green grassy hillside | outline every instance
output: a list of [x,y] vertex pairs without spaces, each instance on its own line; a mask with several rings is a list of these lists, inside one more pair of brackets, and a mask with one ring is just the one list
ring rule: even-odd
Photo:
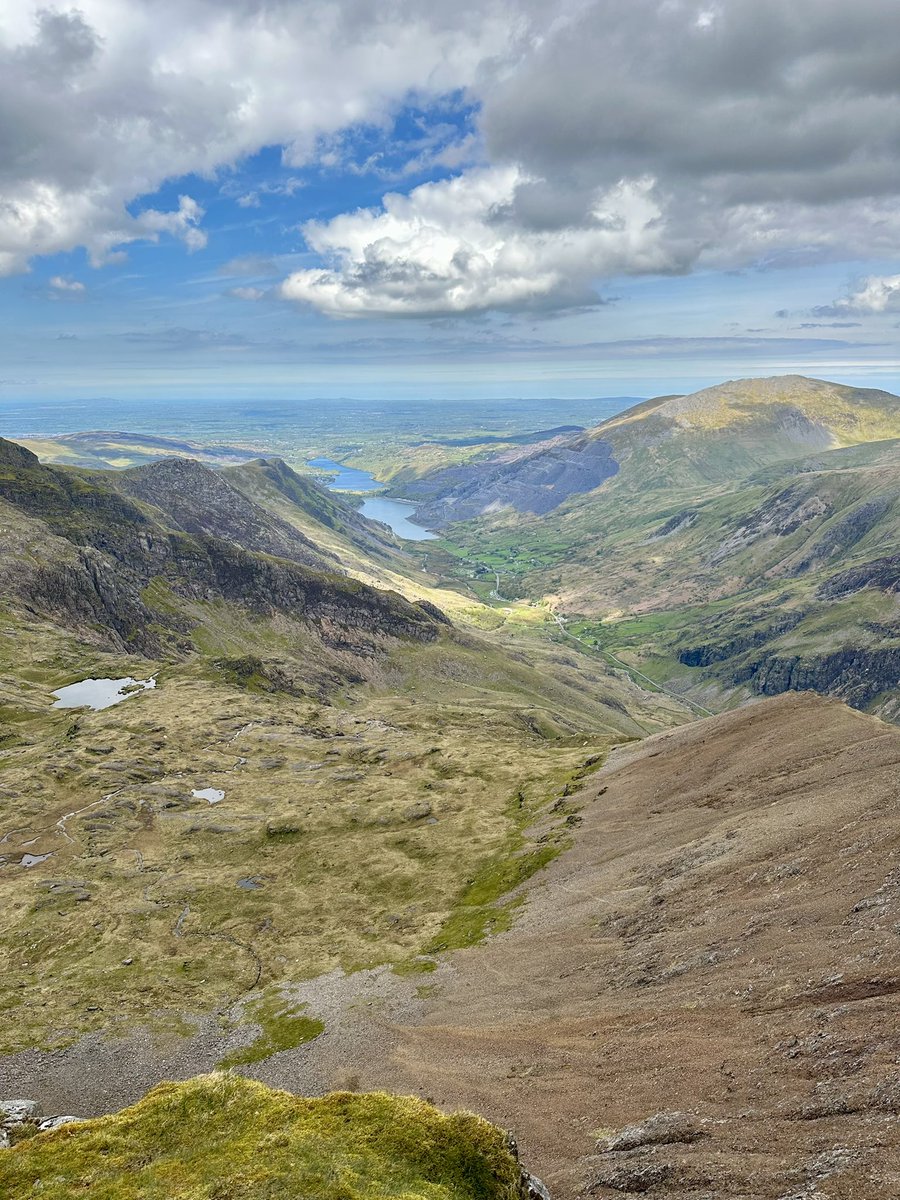
[[0,1192],[6,1200],[25,1200],[39,1194],[47,1200],[68,1200],[83,1195],[95,1200],[223,1200],[388,1200],[520,1200],[521,1172],[501,1130],[469,1112],[446,1115],[416,1098],[373,1094],[334,1093],[319,1099],[305,1099],[232,1075],[211,1075],[154,1088],[141,1102],[119,1113],[33,1136],[0,1153]]

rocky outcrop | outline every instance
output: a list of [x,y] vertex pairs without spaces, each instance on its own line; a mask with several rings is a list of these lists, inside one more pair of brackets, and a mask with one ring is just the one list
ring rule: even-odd
[[683,665],[694,667],[706,667],[729,659],[759,646],[764,645],[772,639],[791,630],[803,619],[804,613],[798,611],[784,616],[766,626],[727,637],[720,641],[710,641],[687,648],[679,652],[678,659]]
[[828,653],[790,656],[771,655],[750,662],[734,672],[732,679],[735,684],[747,683],[758,694],[772,696],[788,691],[810,690],[837,696],[854,707],[865,708],[882,693],[896,689],[900,673],[900,646],[881,647],[848,647]]
[[330,556],[323,553],[306,537],[292,526],[251,501],[217,472],[192,459],[170,458],[111,476],[110,481],[118,489],[133,498],[156,506],[173,528],[192,534],[210,536],[234,543],[245,550],[272,555],[314,568],[327,569],[334,564]]
[[81,1118],[69,1115],[45,1116],[40,1103],[30,1099],[9,1099],[0,1101],[0,1149],[6,1148],[39,1133],[55,1129],[62,1125],[79,1122]]
[[608,1153],[628,1151],[645,1146],[678,1143],[689,1143],[707,1135],[699,1119],[683,1112],[659,1112],[635,1124],[627,1126],[616,1133],[601,1139],[598,1143],[598,1150]]
[[687,529],[695,524],[698,515],[695,510],[688,509],[675,514],[645,539],[649,543],[664,539]]
[[884,495],[860,504],[832,523],[792,570],[792,574],[799,574],[846,553],[879,523],[891,506],[892,500]]
[[900,592],[900,555],[892,555],[875,559],[869,562],[838,573],[821,585],[818,592],[819,597],[823,599],[837,599],[850,595],[867,587],[874,587],[886,592]]

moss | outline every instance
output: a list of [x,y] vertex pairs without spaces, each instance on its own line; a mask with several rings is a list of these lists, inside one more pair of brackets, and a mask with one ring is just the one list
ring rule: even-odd
[[444,1114],[417,1098],[375,1094],[334,1093],[320,1099],[301,1098],[237,1076],[216,1074],[154,1088],[142,1101],[120,1113],[42,1134],[0,1154],[0,1192],[6,1200],[26,1200],[39,1187],[42,1200],[67,1200],[82,1195],[101,1200],[291,1200],[306,1196],[322,1200],[510,1200],[519,1196],[519,1170],[500,1130],[471,1113]]
[[515,910],[521,903],[523,897],[506,897],[557,856],[569,843],[558,828],[539,845],[529,844],[525,831],[539,813],[539,806],[528,806],[523,793],[520,789],[510,801],[505,814],[511,827],[503,846],[484,863],[462,891],[439,933],[426,948],[426,954],[478,944],[489,935],[505,931],[511,926]]
[[245,1016],[259,1026],[260,1033],[250,1045],[231,1052],[222,1059],[218,1066],[225,1068],[255,1063],[263,1060],[278,1052],[294,1048],[313,1040],[323,1032],[325,1027],[323,1021],[305,1016],[306,1005],[294,1006],[276,992],[265,995],[245,1008]]
[[396,963],[392,966],[393,973],[399,976],[404,977],[413,976],[419,974],[431,973],[437,969],[438,964],[435,960],[422,957]]

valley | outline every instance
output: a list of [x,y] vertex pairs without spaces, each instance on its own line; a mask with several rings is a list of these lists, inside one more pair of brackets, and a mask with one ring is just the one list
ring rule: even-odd
[[[897,1179],[894,900],[900,685],[897,576],[900,416],[896,397],[788,377],[644,403],[595,427],[447,438],[436,466],[432,450],[306,455],[296,470],[266,444],[252,454],[226,443],[113,440],[139,461],[102,459],[96,434],[89,465],[0,439],[0,945],[6,966],[0,1004],[0,1093],[34,1096],[47,1111],[99,1115],[137,1101],[156,1083],[222,1069],[303,1095],[385,1088],[475,1110],[514,1134],[555,1200],[648,1191],[661,1197],[740,1196],[777,1200],[827,1177],[829,1200],[889,1193]],[[616,1131],[667,1112],[684,1135],[615,1149]],[[367,517],[368,502],[407,500],[427,541]]]

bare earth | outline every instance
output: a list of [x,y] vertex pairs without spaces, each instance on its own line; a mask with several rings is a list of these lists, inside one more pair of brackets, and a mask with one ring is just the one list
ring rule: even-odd
[[[582,805],[572,848],[534,880],[515,928],[486,945],[456,954],[433,975],[401,980],[382,971],[303,984],[311,1011],[321,1007],[328,1031],[308,1047],[275,1056],[247,1073],[301,1092],[348,1085],[420,1092],[445,1107],[470,1106],[516,1133],[525,1163],[549,1184],[554,1200],[646,1193],[657,1200],[890,1200],[900,1193],[900,730],[816,695],[790,694],[650,738],[615,754],[575,801]],[[82,1097],[81,1111],[100,1111],[129,1101],[156,1079],[210,1069],[223,1038],[210,1026],[167,1050],[136,1038],[114,1050],[97,1039],[54,1054],[27,1052],[0,1062],[0,1092],[34,1095],[52,1107]],[[599,1154],[597,1138],[664,1110],[690,1115],[697,1139]]]

